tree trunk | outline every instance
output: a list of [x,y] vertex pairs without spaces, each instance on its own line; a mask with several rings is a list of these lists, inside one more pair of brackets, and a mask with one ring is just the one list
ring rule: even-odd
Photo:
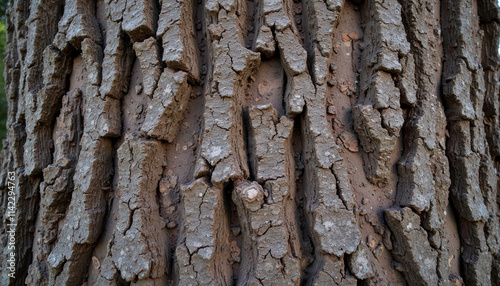
[[499,93],[499,56],[500,18],[496,0],[374,0],[358,1],[326,0],[96,0],[11,0],[7,15],[8,39],[5,72],[8,103],[8,139],[1,153],[0,199],[4,210],[0,224],[2,249],[0,285],[461,285],[500,285],[499,158],[500,154]]

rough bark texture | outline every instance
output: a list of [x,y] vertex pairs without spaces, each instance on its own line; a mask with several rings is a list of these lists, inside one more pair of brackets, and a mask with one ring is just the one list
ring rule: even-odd
[[[495,0],[301,0],[11,0],[6,19],[8,42],[5,73],[8,102],[8,139],[0,153],[0,203],[8,211],[10,172],[15,172],[16,213],[3,212],[0,216],[0,285],[462,285],[500,285],[500,170],[500,60],[498,49],[500,34],[500,11]],[[9,235],[15,232],[15,278],[8,277]]]

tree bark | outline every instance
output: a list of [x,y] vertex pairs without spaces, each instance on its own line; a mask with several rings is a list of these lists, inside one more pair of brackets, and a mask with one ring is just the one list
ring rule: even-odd
[[0,197],[3,208],[0,224],[1,262],[0,285],[479,285],[500,285],[499,169],[500,165],[500,60],[498,50],[500,35],[500,12],[496,0],[349,0],[122,0],[11,0],[7,14],[6,88],[8,101],[8,139],[0,155]]

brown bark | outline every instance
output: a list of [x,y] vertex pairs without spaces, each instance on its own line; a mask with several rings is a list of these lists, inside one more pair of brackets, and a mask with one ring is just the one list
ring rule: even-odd
[[[1,264],[0,285],[390,285],[500,285],[499,159],[500,153],[500,60],[498,49],[500,34],[500,11],[495,0],[367,0],[363,1],[321,0],[53,0],[11,1],[7,15],[6,90],[9,104],[8,139],[0,155],[0,197],[4,211],[0,220]],[[15,278],[10,278],[9,254],[15,255]],[[10,197],[16,197],[15,212],[9,213]],[[8,249],[15,232],[15,250]]]

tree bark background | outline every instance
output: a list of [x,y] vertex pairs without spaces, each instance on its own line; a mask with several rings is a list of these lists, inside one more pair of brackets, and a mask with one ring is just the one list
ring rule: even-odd
[[[8,102],[8,141],[1,152],[0,197],[3,210],[0,223],[1,261],[0,285],[390,285],[500,285],[499,159],[500,153],[499,63],[500,13],[495,0],[376,0],[354,1],[330,0],[25,0],[10,1],[7,17],[6,87]],[[9,278],[9,235],[15,231],[15,278]],[[9,216],[9,172],[15,172],[15,216]]]

